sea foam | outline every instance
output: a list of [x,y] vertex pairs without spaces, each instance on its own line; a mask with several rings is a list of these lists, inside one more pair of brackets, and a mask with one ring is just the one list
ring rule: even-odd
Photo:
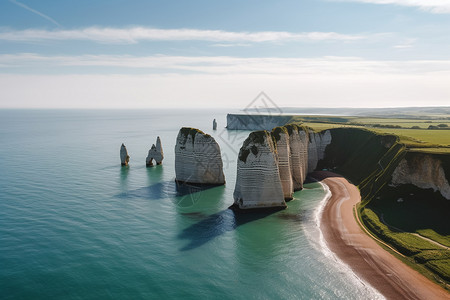
[[313,223],[311,227],[305,227],[305,231],[307,238],[315,248],[324,254],[324,264],[328,261],[328,265],[332,265],[343,274],[351,280],[351,282],[359,291],[364,293],[357,296],[366,299],[385,299],[385,297],[373,287],[358,276],[355,273],[348,264],[338,258],[336,254],[330,250],[326,242],[320,227],[321,220],[325,206],[332,195],[328,186],[322,182],[318,182],[326,193],[314,211],[313,217]]

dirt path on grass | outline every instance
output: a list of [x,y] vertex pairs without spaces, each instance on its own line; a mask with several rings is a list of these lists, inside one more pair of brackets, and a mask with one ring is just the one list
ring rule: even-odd
[[352,268],[356,274],[375,288],[388,299],[450,299],[450,293],[412,269],[385,250],[380,246],[360,228],[353,214],[354,207],[360,200],[359,190],[344,178],[333,173],[324,171],[312,173],[312,177],[328,185],[332,195],[323,210],[320,227],[328,246],[335,254]]
[[[409,233],[429,242],[434,244],[447,250],[450,248],[438,242],[426,237],[421,235],[417,233]],[[385,221],[383,213],[382,215],[381,213],[380,218],[381,222],[385,225],[398,231],[399,232],[406,232],[404,230],[389,224]]]

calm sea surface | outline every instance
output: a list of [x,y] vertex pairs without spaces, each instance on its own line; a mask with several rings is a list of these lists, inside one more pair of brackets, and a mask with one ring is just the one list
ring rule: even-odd
[[[317,226],[317,215],[327,191],[318,183],[307,184],[304,190],[296,193],[287,210],[271,214],[236,215],[226,208],[234,202],[232,196],[235,182],[237,151],[249,132],[226,131],[226,111],[132,111],[0,110],[0,299],[265,299],[373,299],[381,296],[359,280],[326,249]],[[221,146],[227,185],[201,191],[195,188],[177,189],[174,180],[174,147],[178,130],[183,126],[197,127],[214,136]],[[146,154],[157,136],[161,137],[165,157],[162,166],[145,168]],[[119,151],[122,141],[126,145],[131,158],[129,167],[120,167]],[[212,118],[218,119],[218,131],[212,132]]]

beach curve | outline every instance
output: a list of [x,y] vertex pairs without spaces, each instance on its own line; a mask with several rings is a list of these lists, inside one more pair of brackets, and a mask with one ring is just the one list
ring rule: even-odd
[[353,214],[355,205],[361,200],[358,188],[347,181],[344,177],[328,171],[320,171],[311,174],[313,178],[327,185],[331,192],[331,196],[323,209],[320,219],[320,229],[327,245],[340,259],[351,267],[355,274],[368,283],[388,299],[450,299],[450,294],[445,290],[405,264],[385,250],[362,230]]

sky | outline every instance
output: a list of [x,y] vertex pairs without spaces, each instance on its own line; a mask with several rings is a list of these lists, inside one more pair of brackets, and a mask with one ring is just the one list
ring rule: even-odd
[[337,0],[223,1],[205,0],[175,1],[90,0],[66,1],[0,0],[0,108],[103,108],[124,109],[149,108],[243,108],[263,92],[279,107],[375,107],[450,106],[450,0]]

